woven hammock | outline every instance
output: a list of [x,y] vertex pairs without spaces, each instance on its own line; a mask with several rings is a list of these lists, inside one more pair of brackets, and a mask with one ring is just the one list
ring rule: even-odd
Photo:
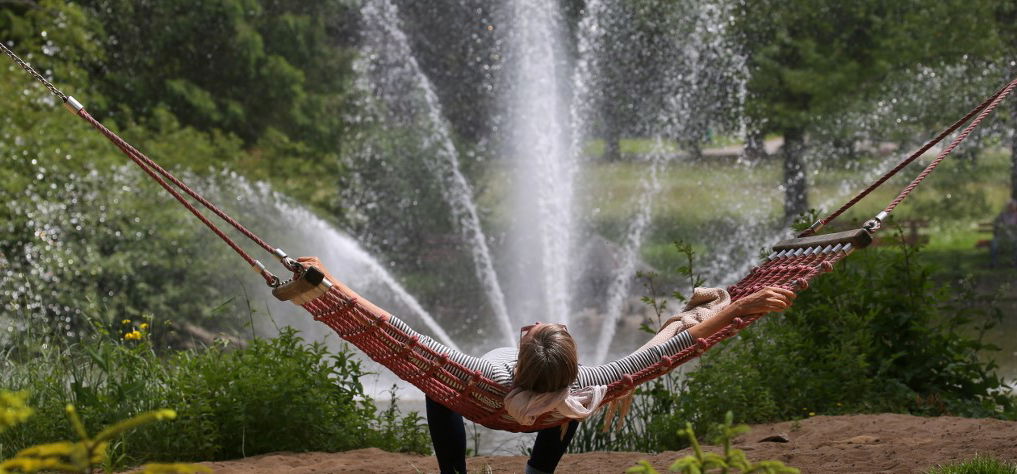
[[[80,102],[62,92],[0,41],[0,50],[62,101],[66,108],[100,132],[219,237],[264,278],[276,297],[302,306],[317,320],[329,326],[345,339],[403,379],[422,390],[429,397],[475,422],[490,428],[515,432],[532,431],[559,425],[568,420],[555,411],[539,417],[535,424],[523,426],[506,414],[503,400],[511,388],[489,379],[420,344],[419,340],[390,324],[388,314],[368,301],[355,298],[352,292],[327,280],[320,269],[302,266],[283,251],[270,245],[93,118]],[[886,218],[1017,86],[1016,78],[905,159],[832,214],[818,221],[795,238],[778,243],[765,261],[727,291],[735,301],[769,285],[797,292],[806,289],[813,278],[833,270],[835,264],[857,249],[868,246]],[[822,228],[966,123],[966,127],[938,155],[888,206],[860,229],[832,234],[814,235]],[[627,374],[608,386],[603,404],[627,396],[638,385],[666,374],[757,320],[763,315],[753,315],[743,319],[739,318],[710,337],[697,340],[695,345],[672,356],[664,356],[657,362],[635,373]],[[284,282],[251,256],[182,195],[189,196],[277,259],[294,277]]]
[[[512,387],[499,384],[429,348],[388,322],[389,315],[369,302],[358,300],[339,285],[332,285],[318,272],[312,271],[274,291],[283,299],[288,299],[290,293],[315,295],[301,305],[318,321],[325,323],[346,340],[404,380],[414,385],[434,400],[473,421],[490,428],[515,432],[536,430],[559,425],[567,420],[557,412],[548,413],[538,418],[533,425],[521,425],[506,413],[503,401]],[[773,255],[740,282],[727,288],[734,301],[770,285],[798,291],[806,288],[811,279],[824,272],[831,271],[836,263],[856,249],[866,247],[871,241],[870,232],[861,229],[842,233],[788,240],[775,246]],[[697,340],[695,345],[672,356],[668,356],[638,372],[624,375],[622,379],[608,385],[604,404],[626,395],[638,385],[666,374],[763,316],[756,315],[741,319],[735,319],[733,323],[710,337]]]

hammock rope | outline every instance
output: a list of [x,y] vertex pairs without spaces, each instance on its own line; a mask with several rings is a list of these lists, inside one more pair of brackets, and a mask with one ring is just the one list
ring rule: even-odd
[[[73,97],[65,94],[0,41],[0,49],[33,78],[44,85],[52,94],[61,99],[67,109],[97,130],[178,201],[229,246],[257,272],[263,277],[269,286],[278,287],[283,282],[265,267],[266,266],[252,256],[180,194],[178,188],[260,247],[278,258],[287,269],[295,272],[299,270],[299,264],[290,258],[279,248],[273,247],[232,217],[204,197],[146,155],[138,150],[90,115],[83,105]],[[173,184],[177,189],[173,188],[167,181]]]
[[960,119],[944,130],[934,138],[903,160],[835,211],[826,217],[818,220],[811,226],[797,236],[804,237],[814,234],[830,223],[892,177],[901,171],[974,117],[977,117],[950,144],[939,153],[936,159],[892,200],[890,204],[867,225],[874,232],[878,231],[882,222],[957,146],[967,138],[970,134],[1013,90],[1017,84],[1017,77],[986,99]]
[[[500,384],[451,360],[448,355],[437,352],[389,322],[391,315],[368,301],[359,299],[342,285],[333,285],[314,267],[304,268],[281,250],[270,245],[91,116],[77,100],[65,94],[1,42],[0,49],[19,66],[61,100],[68,109],[101,133],[255,269],[273,289],[275,297],[301,305],[314,319],[327,325],[343,338],[441,404],[484,426],[509,431],[532,431],[559,425],[567,420],[558,411],[541,415],[533,425],[521,425],[508,415],[503,401],[511,388]],[[980,124],[1017,85],[1016,78],[829,216],[819,220],[796,238],[780,242],[773,247],[774,252],[740,281],[727,288],[734,302],[769,285],[797,292],[805,290],[813,278],[833,270],[836,264],[856,250],[868,246],[883,220]],[[819,230],[973,118],[968,127],[879,214],[860,229],[832,234],[814,235]],[[694,345],[632,374],[623,374],[609,386],[603,404],[628,395],[639,385],[668,373],[764,316],[759,314],[739,318],[709,337],[698,339]],[[185,198],[181,191],[278,259],[295,276],[284,284]]]

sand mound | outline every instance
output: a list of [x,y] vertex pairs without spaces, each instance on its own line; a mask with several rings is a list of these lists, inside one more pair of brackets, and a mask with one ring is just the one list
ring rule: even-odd
[[[751,432],[736,441],[736,447],[745,450],[750,460],[775,459],[809,473],[847,472],[852,473],[890,473],[923,472],[933,466],[970,458],[977,453],[988,454],[1006,460],[1017,460],[1017,422],[951,417],[926,418],[906,415],[883,414],[879,415],[817,416],[795,423],[787,422],[754,426]],[[375,448],[338,453],[278,453],[225,462],[205,463],[220,473],[285,474],[322,473],[437,472],[437,465],[433,457],[385,452]],[[566,455],[557,471],[564,473],[620,473],[640,460],[647,459],[660,471],[665,472],[670,463],[688,451],[649,455],[641,453],[601,452]],[[521,456],[480,456],[467,460],[470,472],[522,472],[526,457]]]

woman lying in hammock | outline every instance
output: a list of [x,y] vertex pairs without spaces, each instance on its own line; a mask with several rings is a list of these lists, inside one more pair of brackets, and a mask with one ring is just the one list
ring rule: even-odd
[[[419,343],[461,365],[503,385],[513,387],[504,400],[506,412],[522,425],[532,425],[539,416],[555,410],[572,420],[563,427],[553,427],[539,431],[526,467],[526,473],[549,473],[554,471],[578,427],[578,421],[590,416],[601,405],[607,385],[627,374],[632,374],[659,361],[661,357],[673,355],[693,345],[697,339],[709,337],[739,317],[783,311],[792,304],[796,294],[783,288],[769,287],[732,303],[725,290],[698,288],[684,311],[669,319],[656,337],[631,355],[600,366],[578,365],[576,343],[564,325],[539,323],[522,328],[519,347],[498,348],[478,358],[461,353],[414,331],[402,321],[378,308],[332,277],[316,257],[303,257],[298,262],[322,270],[328,280],[344,294],[386,318],[388,322],[403,332],[419,339]],[[427,397],[426,404],[428,425],[441,473],[466,473],[466,435],[462,416]]]

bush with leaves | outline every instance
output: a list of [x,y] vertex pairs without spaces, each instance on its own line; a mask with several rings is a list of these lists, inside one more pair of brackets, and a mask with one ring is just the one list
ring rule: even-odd
[[[0,462],[0,474],[17,472],[27,473],[56,471],[78,473],[91,473],[97,467],[102,466],[106,472],[112,471],[112,464],[108,454],[111,442],[140,426],[157,421],[172,420],[177,414],[171,409],[153,410],[116,423],[104,429],[94,436],[90,435],[74,406],[69,404],[64,409],[79,440],[54,442],[30,446],[18,451],[14,457]],[[25,404],[26,392],[14,393],[0,390],[0,433],[27,420],[32,414],[32,410]],[[177,463],[173,464],[148,464],[142,468],[142,474],[182,474],[211,473],[211,469],[203,466]]]
[[736,405],[740,422],[759,423],[801,418],[817,414],[889,412],[935,415],[1017,418],[1017,405],[1002,379],[996,373],[996,364],[980,356],[997,349],[981,340],[981,335],[992,328],[1001,315],[967,284],[947,286],[935,280],[932,269],[922,262],[920,251],[907,247],[865,249],[840,264],[835,272],[816,279],[786,313],[765,318],[704,354],[693,369],[656,380],[641,388],[625,427],[615,433],[597,433],[593,424],[576,435],[578,449],[616,449],[655,451],[683,448],[687,443],[675,433],[689,421],[696,430],[705,430]]
[[969,460],[936,467],[928,471],[928,474],[1017,474],[1017,463],[1004,461],[985,455],[978,455]]
[[66,403],[74,404],[87,425],[108,425],[136,414],[168,406],[176,409],[176,422],[146,426],[110,443],[110,458],[114,466],[123,467],[147,461],[178,460],[193,461],[235,458],[273,451],[335,451],[374,446],[393,451],[429,452],[429,438],[417,413],[402,415],[394,405],[380,413],[363,391],[360,379],[365,373],[347,348],[332,355],[321,343],[307,344],[292,330],[285,328],[277,339],[256,339],[244,348],[229,348],[219,345],[201,350],[185,351],[164,359],[155,353],[143,329],[130,326],[112,334],[118,337],[83,341],[69,347],[48,348],[33,360],[3,361],[0,385],[30,392],[37,415],[20,425],[0,434],[0,457],[12,455],[14,450],[56,439],[70,439],[75,433],[61,420]]

